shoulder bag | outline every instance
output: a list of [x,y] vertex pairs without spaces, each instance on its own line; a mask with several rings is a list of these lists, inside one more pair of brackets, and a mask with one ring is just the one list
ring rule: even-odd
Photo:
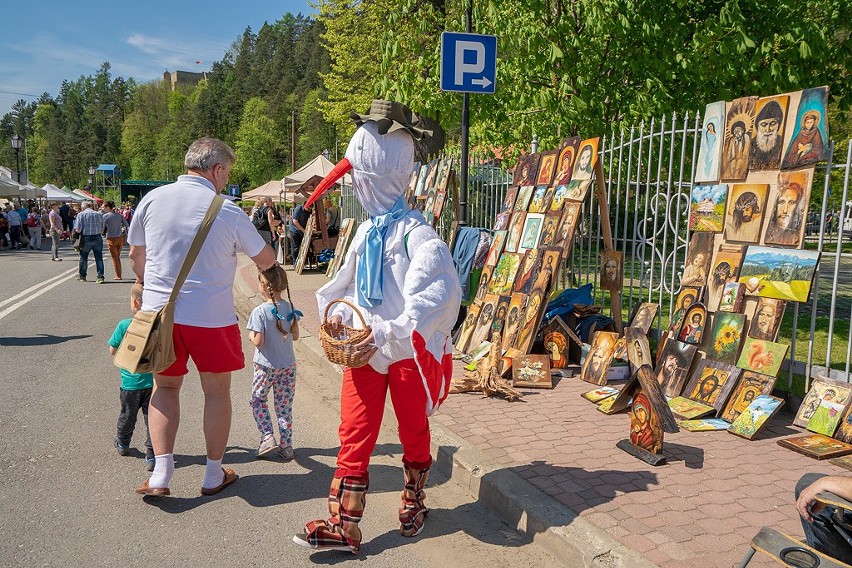
[[159,373],[173,364],[176,358],[174,352],[173,333],[175,302],[179,292],[194,263],[208,233],[225,200],[217,194],[210,205],[185,258],[167,303],[157,311],[138,311],[134,316],[113,358],[114,365],[133,373]]

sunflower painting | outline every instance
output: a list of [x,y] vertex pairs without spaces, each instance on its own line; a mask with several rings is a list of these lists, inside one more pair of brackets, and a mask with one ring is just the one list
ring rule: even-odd
[[709,359],[729,364],[736,364],[737,358],[744,333],[745,321],[745,314],[717,312],[715,316],[707,355]]

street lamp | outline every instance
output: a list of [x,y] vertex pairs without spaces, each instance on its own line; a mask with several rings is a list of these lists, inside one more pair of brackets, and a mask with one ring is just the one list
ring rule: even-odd
[[323,157],[327,160],[329,159],[330,155],[328,148],[325,148],[322,152]]
[[93,189],[92,194],[95,195],[96,191],[95,177],[96,169],[93,165],[88,167],[90,189]]
[[15,150],[16,160],[17,181],[20,185],[20,174],[19,151],[22,146],[23,140],[18,134],[14,134],[11,138],[11,144],[13,149]]

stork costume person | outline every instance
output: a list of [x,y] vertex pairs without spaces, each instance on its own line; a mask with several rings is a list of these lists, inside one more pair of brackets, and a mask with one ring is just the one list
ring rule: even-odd
[[[369,461],[379,433],[388,388],[399,425],[399,436],[403,448],[404,486],[399,514],[402,536],[415,536],[421,532],[427,512],[424,490],[431,464],[429,417],[446,398],[452,373],[450,332],[457,318],[462,293],[449,249],[426,222],[421,213],[408,207],[404,194],[414,163],[414,141],[431,132],[418,128],[419,118],[399,102],[374,100],[367,115],[352,114],[351,119],[359,126],[345,152],[345,157],[320,184],[308,200],[309,205],[351,168],[353,191],[371,218],[360,225],[338,275],[316,292],[320,314],[333,299],[345,298],[357,306],[371,330],[376,349],[367,366],[344,369],[341,397],[340,449],[328,499],[330,519],[307,522],[304,533],[294,537],[294,542],[306,547],[359,552],[362,535],[357,525],[362,518],[369,481]],[[333,322],[336,316],[348,325],[357,320],[349,307],[339,302],[332,309],[328,319]]]

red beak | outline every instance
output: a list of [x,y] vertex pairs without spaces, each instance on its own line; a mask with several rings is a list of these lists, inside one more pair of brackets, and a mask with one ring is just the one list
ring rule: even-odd
[[312,205],[330,188],[341,178],[347,173],[352,170],[352,166],[347,158],[343,158],[321,181],[307,200],[305,207]]

